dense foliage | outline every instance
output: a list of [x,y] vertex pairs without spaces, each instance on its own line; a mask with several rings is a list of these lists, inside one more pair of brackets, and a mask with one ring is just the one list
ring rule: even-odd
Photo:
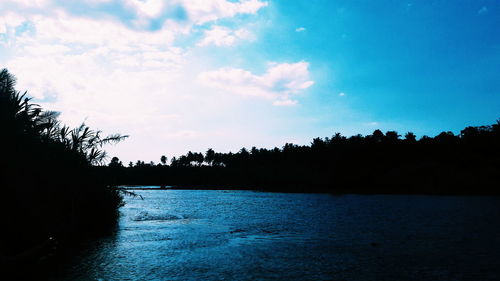
[[237,153],[219,153],[210,149],[205,153],[190,152],[177,158],[172,158],[169,166],[165,165],[166,159],[162,157],[162,164],[146,163],[138,161],[124,168],[118,158],[114,158],[106,170],[117,184],[145,184],[158,185],[193,186],[201,188],[243,188],[297,192],[413,193],[442,194],[497,194],[500,190],[500,120],[490,126],[468,127],[462,130],[458,136],[450,132],[443,132],[433,138],[425,136],[418,140],[414,134],[409,131],[403,138],[395,131],[384,132],[377,130],[366,136],[358,135],[347,137],[337,133],[330,138],[315,138],[309,146],[302,146],[286,143],[282,148],[266,149],[258,149],[254,147],[249,150],[243,148]]
[[30,102],[29,98],[15,90],[15,78],[5,69],[0,72],[0,122],[2,134],[0,140],[0,184],[2,197],[1,212],[5,217],[2,227],[0,250],[0,257],[5,256],[15,261],[24,257],[23,253],[30,253],[40,245],[44,245],[49,237],[62,243],[67,243],[92,232],[96,232],[113,223],[121,202],[121,196],[118,190],[110,185],[92,170],[92,165],[101,164],[107,155],[102,149],[103,145],[120,141],[127,136],[113,135],[103,137],[101,132],[93,130],[83,124],[73,130],[59,123],[57,112],[45,111],[39,106]]

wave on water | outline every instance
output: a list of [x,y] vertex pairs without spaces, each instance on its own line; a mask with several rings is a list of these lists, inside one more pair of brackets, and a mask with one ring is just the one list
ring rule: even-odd
[[134,221],[168,221],[185,219],[185,217],[176,215],[168,214],[151,214],[147,211],[143,211],[132,217],[133,222]]

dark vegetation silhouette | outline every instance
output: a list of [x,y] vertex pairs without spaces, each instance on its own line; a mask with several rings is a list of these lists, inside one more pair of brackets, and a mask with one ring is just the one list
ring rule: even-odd
[[91,166],[103,164],[106,156],[103,146],[123,140],[126,136],[118,135],[102,136],[102,132],[89,128],[84,124],[72,129],[60,123],[57,112],[43,110],[40,106],[30,102],[26,92],[22,94],[15,89],[15,78],[4,68],[0,73],[0,123],[2,133],[0,139],[1,156],[0,161],[1,213],[3,217],[2,222],[0,245],[0,262],[3,269],[38,264],[59,249],[67,248],[83,238],[88,237],[112,226],[116,220],[118,207],[122,204],[121,192],[95,171]]
[[458,136],[450,132],[443,132],[434,137],[424,136],[418,140],[411,131],[402,136],[397,132],[376,130],[370,135],[357,135],[346,137],[337,132],[330,138],[314,138],[309,146],[286,143],[282,148],[260,149],[253,147],[249,150],[243,148],[236,153],[219,153],[209,148],[204,154],[190,151],[185,155],[172,158],[170,165],[166,165],[166,159],[161,158],[161,164],[147,163],[142,161],[130,162],[128,166],[117,165],[118,159],[107,167],[100,167],[101,172],[107,174],[110,181],[120,185],[149,185],[172,186],[176,188],[235,189],[247,189],[295,192],[364,193],[443,194],[500,194],[500,118],[495,124],[487,126],[469,127],[462,130]]

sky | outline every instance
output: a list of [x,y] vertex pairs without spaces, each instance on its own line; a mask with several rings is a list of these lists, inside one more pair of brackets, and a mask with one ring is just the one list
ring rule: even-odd
[[500,0],[357,1],[353,0],[239,0],[0,0],[0,68],[6,68],[17,77],[17,89],[28,93],[42,108],[60,111],[62,121],[73,127],[83,122],[106,133],[122,133],[130,136],[126,141],[106,149],[110,155],[119,157],[124,163],[138,160],[159,162],[161,154],[170,158],[191,151],[206,151],[209,147],[221,152],[236,151],[243,147],[281,147],[286,143],[309,144],[314,137],[328,137],[339,131],[342,135],[369,134],[378,129],[433,136],[444,130],[459,133],[463,127],[492,124],[500,117]]

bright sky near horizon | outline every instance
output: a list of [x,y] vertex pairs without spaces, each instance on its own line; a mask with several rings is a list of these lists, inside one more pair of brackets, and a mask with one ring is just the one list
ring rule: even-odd
[[328,0],[281,1],[269,0],[83,0],[0,0],[0,68],[6,68],[18,78],[18,90],[28,92],[43,108],[60,111],[63,122],[74,127],[83,121],[108,133],[128,134],[131,138],[106,150],[124,162],[140,160],[159,162],[161,154],[170,157],[211,148],[217,151],[236,151],[243,147],[281,147],[284,143],[309,144],[312,138],[332,136],[336,131],[348,136],[359,133],[368,134],[377,129],[432,135],[444,130],[458,133],[464,126],[492,124],[500,115],[500,0],[421,1],[369,0],[364,1]]

